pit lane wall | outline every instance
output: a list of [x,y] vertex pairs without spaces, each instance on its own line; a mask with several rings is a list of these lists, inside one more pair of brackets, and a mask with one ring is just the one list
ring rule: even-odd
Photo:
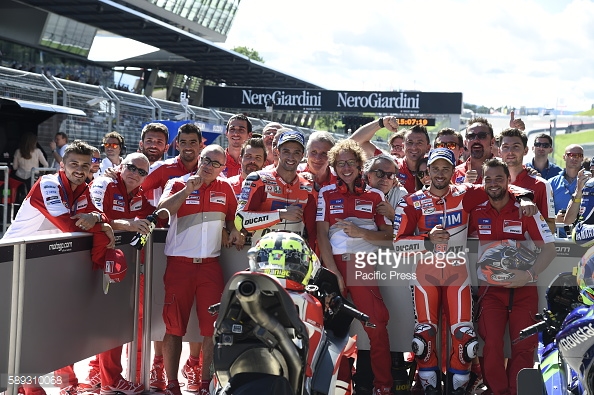
[[[111,285],[107,296],[103,291],[102,280],[103,272],[91,270],[90,250],[92,239],[89,235],[78,233],[41,238],[30,238],[0,243],[0,392],[7,390],[8,375],[41,375],[134,340],[134,307],[139,301],[135,288],[137,275],[136,251],[128,245],[133,235],[129,232],[117,233],[117,247],[123,250],[127,258],[128,272],[123,282]],[[161,340],[164,333],[162,314],[164,293],[163,276],[166,262],[163,254],[166,230],[157,229],[149,241],[153,243],[146,248],[146,264],[144,268],[147,278],[146,291],[147,295],[145,316],[149,316],[150,328],[145,328],[145,343],[150,340]],[[391,317],[389,324],[391,351],[409,351],[414,322],[410,289],[405,281],[394,284],[381,284],[381,291]],[[545,291],[551,280],[560,272],[569,271],[576,266],[586,249],[564,240],[556,243],[558,256],[538,278],[540,308],[545,306]],[[226,280],[234,273],[247,267],[247,246],[242,250],[222,249],[221,263]],[[200,335],[194,313],[185,340],[200,341]],[[351,331],[358,334],[360,349],[368,349],[367,337],[359,324],[354,324]],[[476,261],[476,241],[469,243],[471,262]],[[378,267],[378,271],[389,271],[390,267]],[[16,387],[11,386],[7,391],[16,394]],[[476,285],[476,271],[470,270],[473,277]],[[145,379],[149,375],[145,364]]]

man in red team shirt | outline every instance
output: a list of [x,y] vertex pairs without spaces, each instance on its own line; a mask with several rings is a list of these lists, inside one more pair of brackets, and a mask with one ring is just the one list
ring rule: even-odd
[[315,189],[318,190],[325,186],[336,182],[336,175],[334,171],[329,165],[328,156],[328,151],[337,143],[332,135],[324,131],[317,131],[310,135],[307,142],[306,149],[307,162],[298,166],[298,172],[305,176],[309,173],[310,180],[314,182]]
[[[479,294],[479,309],[478,332],[485,342],[482,361],[483,374],[493,394],[516,394],[517,373],[522,369],[532,367],[537,338],[533,336],[519,342],[511,342],[511,357],[506,365],[504,359],[504,335],[508,322],[510,339],[518,339],[520,331],[534,323],[533,315],[538,309],[538,290],[536,286],[529,286],[556,256],[554,237],[546,225],[543,217],[538,213],[531,217],[524,216],[519,220],[519,206],[508,191],[511,174],[505,163],[496,157],[487,161],[483,166],[484,184],[488,199],[479,200],[470,213],[470,233],[477,233],[479,240],[479,262],[488,263],[498,269],[492,278],[489,273],[493,271],[477,267],[477,274],[480,281]],[[532,265],[527,267],[509,268],[503,263],[514,260],[517,242],[525,248],[533,249],[535,244],[541,249]],[[513,246],[505,252],[496,251],[505,245]],[[495,280],[505,278],[499,283]]]
[[[162,191],[169,179],[185,175],[197,170],[203,140],[200,129],[194,124],[187,123],[179,127],[175,142],[179,152],[178,156],[153,164],[150,169],[150,173],[141,186],[148,196],[152,195],[151,202],[157,204]],[[190,342],[190,356],[183,368],[183,374],[188,380],[188,388],[197,391],[200,384],[200,362],[201,343],[195,342]],[[151,371],[151,387],[160,390],[164,390],[166,386],[166,379],[164,370],[162,346],[160,342],[155,342],[155,354]]]
[[[225,180],[217,178],[225,166],[225,152],[219,145],[209,145],[202,151],[198,172],[168,181],[157,209],[167,208],[171,215],[171,225],[168,231],[165,246],[167,265],[164,277],[165,289],[165,299],[163,313],[166,331],[163,341],[164,361],[168,382],[165,395],[181,395],[178,379],[178,372],[182,341],[194,301],[196,301],[196,309],[201,333],[204,337],[202,348],[203,366],[209,367],[213,358],[213,337],[215,317],[208,313],[208,307],[219,302],[224,285],[222,272],[219,262],[222,240],[222,233],[225,228],[230,231],[230,240],[233,244],[243,246],[245,240],[233,225],[237,202],[231,187]],[[197,390],[200,395],[209,395],[210,370],[206,368],[201,370],[201,383]],[[159,217],[166,217],[168,213],[164,212]]]
[[[97,177],[90,186],[90,192],[93,204],[99,210],[105,214],[111,226],[116,230],[130,231],[145,234],[149,233],[151,223],[145,218],[156,209],[149,202],[140,186],[148,174],[149,166],[149,159],[141,153],[131,153],[122,161],[121,168],[115,173],[115,179],[110,177]],[[98,355],[99,383],[94,376],[94,369],[89,374],[89,386],[96,386],[101,383],[101,394],[106,395],[115,392],[119,392],[129,395],[137,394],[143,391],[144,387],[140,384],[133,383],[124,379],[121,375],[122,370],[121,361],[122,345]]]
[[307,229],[307,240],[311,247],[315,247],[316,227],[315,221],[316,209],[316,203],[313,193],[313,184],[297,173],[297,168],[304,154],[305,146],[305,138],[301,132],[289,130],[282,133],[278,141],[279,162],[276,168],[271,171],[262,170],[249,175],[244,182],[239,199],[235,222],[236,227],[244,233],[253,231],[252,246],[266,233],[272,230],[286,230],[303,235]]
[[[92,147],[79,140],[75,140],[65,149],[58,174],[43,175],[32,188],[22,205],[15,219],[5,234],[3,240],[39,235],[60,234],[64,232],[74,232],[82,230],[92,232],[105,232],[109,240],[100,245],[95,238],[92,253],[94,264],[101,265],[100,259],[105,256],[105,247],[112,249],[115,245],[115,239],[112,228],[105,222],[107,218],[96,210],[91,201],[87,185],[85,181],[89,175],[91,166]],[[76,395],[78,391],[78,382],[72,364],[55,372],[56,376],[61,376],[61,384],[60,395]],[[26,395],[40,395],[46,392],[38,385],[24,385]]]
[[236,114],[229,119],[226,126],[226,135],[228,142],[228,146],[225,151],[226,153],[226,167],[221,174],[228,178],[240,174],[241,170],[240,159],[240,154],[242,146],[247,139],[252,138],[252,125],[249,119],[244,114]]
[[261,170],[266,162],[267,158],[267,151],[262,138],[249,138],[244,144],[241,150],[240,156],[241,168],[241,173],[235,176],[229,178],[226,180],[230,183],[237,198],[239,198],[240,192],[244,181],[247,176],[253,172]]
[[501,156],[503,160],[508,166],[510,174],[510,182],[515,185],[534,191],[534,201],[553,233],[555,232],[555,220],[556,214],[554,204],[554,195],[550,183],[541,177],[529,174],[524,165],[524,156],[528,151],[527,143],[528,139],[525,133],[518,129],[514,128],[507,128],[501,132],[500,143]]

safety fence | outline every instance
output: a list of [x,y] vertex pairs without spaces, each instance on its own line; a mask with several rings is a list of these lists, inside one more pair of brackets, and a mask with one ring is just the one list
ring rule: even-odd
[[[35,73],[0,67],[0,97],[60,105],[82,110],[86,113],[87,117],[68,116],[62,124],[49,126],[39,134],[39,143],[43,146],[47,146],[55,133],[59,130],[67,133],[70,139],[81,139],[97,147],[106,133],[116,131],[124,136],[129,145],[134,145],[139,141],[143,124],[156,120],[192,120],[202,124],[224,125],[233,114],[202,107],[154,98],[101,86],[87,84]],[[250,117],[255,130],[263,128],[269,121]],[[314,130],[297,126],[285,125],[289,127],[296,128],[308,135]],[[227,141],[219,141],[224,145]]]
[[[7,390],[9,395],[17,395],[17,385],[7,385],[14,382],[14,377],[43,377],[55,370],[126,343],[131,343],[131,349],[135,350],[136,341],[141,341],[146,352],[142,356],[141,381],[149,389],[150,340],[162,340],[165,330],[162,315],[164,297],[163,276],[166,265],[164,250],[167,229],[156,229],[145,247],[145,265],[139,265],[141,253],[129,246],[133,233],[126,232],[116,233],[117,247],[124,251],[128,265],[127,277],[120,283],[110,285],[108,294],[103,293],[103,272],[93,271],[90,256],[92,238],[89,234],[78,233],[0,241],[0,392]],[[389,325],[391,351],[409,351],[414,322],[410,290],[407,282],[391,283],[380,281],[380,289],[391,316]],[[557,243],[558,256],[539,277],[540,306],[545,307],[544,295],[549,282],[560,272],[569,271],[577,265],[586,250],[564,239]],[[247,267],[247,245],[243,250],[223,249],[220,260],[225,279],[229,279],[232,274]],[[137,339],[138,320],[140,275],[142,269],[145,277],[143,330],[142,339]],[[200,341],[200,336],[195,314],[192,314],[185,341]],[[353,325],[352,332],[358,334],[359,349],[368,349],[368,339],[360,326]],[[470,241],[470,262],[476,259],[476,241]],[[129,358],[128,372],[136,371],[135,358]],[[376,272],[387,273],[396,268],[377,266]]]

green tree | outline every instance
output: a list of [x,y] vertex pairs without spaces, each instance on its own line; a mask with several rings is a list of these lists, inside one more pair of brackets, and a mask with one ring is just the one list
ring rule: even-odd
[[259,62],[264,63],[264,59],[261,57],[257,51],[251,48],[249,48],[245,46],[240,46],[232,49],[234,51],[241,54],[246,56],[251,59]]

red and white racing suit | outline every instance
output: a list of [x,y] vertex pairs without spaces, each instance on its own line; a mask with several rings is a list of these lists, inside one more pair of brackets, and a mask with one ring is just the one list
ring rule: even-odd
[[[125,219],[145,218],[155,210],[155,207],[150,204],[146,197],[142,188],[138,187],[129,194],[119,172],[115,180],[109,177],[98,177],[89,185],[90,193],[93,205],[107,216],[108,220]],[[98,367],[100,372],[102,386],[115,385],[124,377],[121,376],[122,370],[121,362],[122,346],[118,346],[97,356]],[[143,303],[140,303],[139,316],[139,324],[138,333],[140,339],[142,335],[142,329]],[[144,290],[144,276],[141,276],[141,290]],[[90,366],[95,368],[95,363],[91,362]],[[139,351],[136,359],[140,362]]]
[[[315,247],[316,229],[315,219],[316,213],[316,202],[313,193],[313,184],[297,173],[293,181],[289,183],[285,182],[278,174],[276,170],[268,171],[261,170],[250,174],[245,180],[239,198],[235,222],[236,229],[253,232],[252,242],[253,246],[264,235],[272,231],[284,230],[296,233],[303,236],[306,229],[307,233],[307,240],[311,248]],[[281,220],[279,210],[293,204],[298,204],[303,210],[303,221],[293,221]]]
[[[76,220],[69,218],[76,214],[97,212],[91,201],[87,184],[80,185],[73,191],[64,171],[60,169],[59,173],[42,176],[33,186],[23,203],[15,219],[5,234],[2,240],[48,234],[60,234],[64,232],[80,232],[79,228],[75,225]],[[104,264],[105,247],[109,241],[98,224],[88,231],[94,233],[94,241],[91,253],[93,262],[96,267]],[[79,384],[73,368],[73,364],[56,371],[54,375],[62,377],[61,387]],[[45,394],[44,390],[39,385],[24,385],[26,395],[39,394]],[[102,214],[102,221],[106,222],[107,218]]]
[[[387,328],[389,313],[383,301],[377,282],[373,280],[354,285],[357,280],[355,257],[357,253],[366,252],[376,252],[379,248],[360,238],[350,237],[340,228],[336,225],[339,220],[347,220],[363,228],[370,230],[378,230],[381,225],[391,226],[390,220],[376,212],[377,205],[385,200],[384,195],[380,190],[366,186],[365,190],[358,193],[350,193],[346,187],[333,184],[322,188],[319,192],[316,221],[329,223],[329,232],[328,236],[334,257],[334,262],[343,278],[354,303],[358,309],[370,316],[370,321],[376,324],[376,328],[363,327],[370,340],[371,365],[374,376],[374,387],[379,388],[392,387],[391,364],[391,358]],[[371,275],[375,272],[375,266],[367,265],[359,271],[364,271]]]

